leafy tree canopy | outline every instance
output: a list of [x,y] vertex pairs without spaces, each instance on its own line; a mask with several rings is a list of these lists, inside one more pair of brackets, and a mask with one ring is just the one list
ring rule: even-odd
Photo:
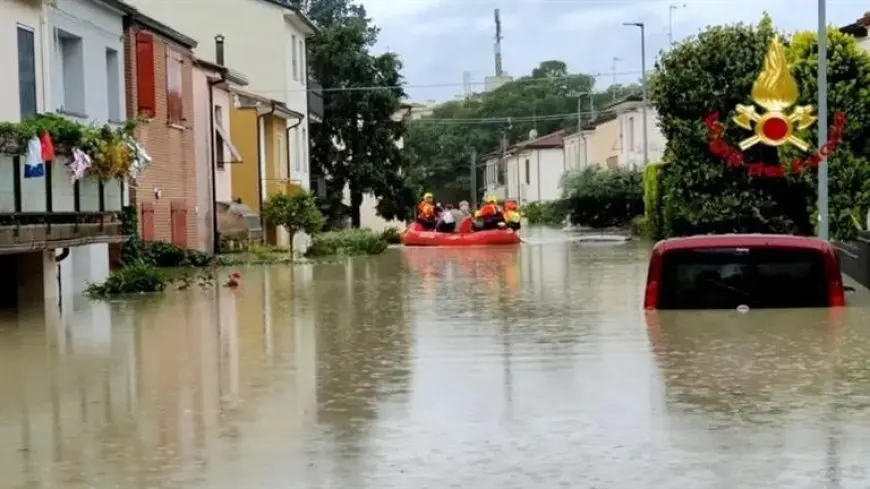
[[[549,60],[540,63],[529,75],[508,83],[489,93],[476,94],[463,101],[450,101],[438,106],[430,116],[410,123],[405,141],[408,156],[411,160],[411,175],[416,183],[418,192],[433,191],[444,201],[456,201],[469,198],[471,190],[471,158],[473,149],[479,157],[492,151],[499,146],[503,131],[511,144],[527,139],[532,128],[542,135],[564,128],[577,127],[578,98],[583,119],[589,120],[592,107],[600,109],[623,95],[639,90],[638,85],[610,87],[607,92],[595,92],[591,100],[588,94],[594,90],[594,76],[580,74],[571,74],[563,61]],[[478,187],[482,186],[481,174],[478,170]]]
[[370,49],[376,41],[378,30],[370,21],[363,6],[344,0],[299,0],[297,5],[311,17],[323,30],[308,43],[308,63],[310,74],[324,86],[324,121],[311,126],[311,158],[313,172],[326,178],[327,196],[319,203],[332,220],[339,218],[347,209],[342,204],[345,187],[350,189],[350,215],[354,227],[360,226],[360,207],[365,193],[373,194],[379,199],[378,211],[386,217],[405,218],[413,204],[407,173],[407,160],[397,144],[405,134],[405,122],[394,117],[401,107],[405,94],[402,88],[401,62],[395,53],[371,54]]

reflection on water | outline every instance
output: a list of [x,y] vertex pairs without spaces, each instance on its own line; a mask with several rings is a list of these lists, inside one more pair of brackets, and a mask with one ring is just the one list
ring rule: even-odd
[[870,401],[870,372],[866,366],[870,340],[865,322],[869,294],[858,294],[856,307],[841,311],[789,311],[643,314],[640,310],[648,250],[643,244],[589,245],[566,241],[559,232],[532,229],[523,247],[462,249],[394,249],[379,257],[354,259],[339,264],[245,269],[241,289],[193,290],[110,304],[78,302],[61,318],[30,314],[0,318],[0,478],[3,488],[250,488],[591,487],[849,487],[870,477],[862,467]]

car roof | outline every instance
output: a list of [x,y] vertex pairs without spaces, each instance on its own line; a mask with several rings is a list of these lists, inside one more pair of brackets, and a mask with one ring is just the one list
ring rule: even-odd
[[720,248],[747,248],[770,247],[812,250],[823,252],[833,251],[832,245],[827,241],[812,237],[769,234],[723,234],[721,235],[700,235],[667,239],[659,242],[653,248],[653,253],[661,253],[682,250]]

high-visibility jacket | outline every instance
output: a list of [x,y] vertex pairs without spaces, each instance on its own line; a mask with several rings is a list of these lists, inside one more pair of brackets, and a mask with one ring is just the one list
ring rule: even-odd
[[501,212],[500,211],[497,205],[490,203],[484,205],[475,213],[475,217],[481,218],[484,217],[489,217],[497,215]]
[[418,217],[427,218],[435,218],[435,206],[431,203],[427,201],[421,201],[418,205]]
[[521,221],[521,214],[515,210],[505,211],[505,220],[508,222],[516,223]]

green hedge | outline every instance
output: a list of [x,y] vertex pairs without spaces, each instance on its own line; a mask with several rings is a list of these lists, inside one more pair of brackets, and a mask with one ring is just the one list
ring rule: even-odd
[[567,216],[569,207],[567,202],[563,200],[549,202],[533,202],[523,205],[520,210],[521,215],[528,219],[528,223],[532,225],[561,225]]
[[[776,32],[770,19],[766,17],[757,25],[741,24],[709,27],[696,36],[663,53],[649,82],[649,94],[659,116],[661,130],[667,141],[666,154],[669,162],[660,180],[662,234],[666,236],[738,232],[781,233],[805,235],[815,234],[817,222],[817,172],[811,169],[799,174],[790,173],[783,178],[752,178],[745,167],[732,168],[708,149],[709,134],[704,122],[710,114],[717,113],[724,128],[724,139],[733,147],[752,133],[736,125],[733,120],[736,104],[753,104],[751,93],[772,39],[776,36],[782,38],[788,60],[799,90],[797,105],[815,105],[817,101],[817,36],[812,32],[800,32],[789,36]],[[848,116],[842,143],[829,157],[831,236],[849,240],[856,232],[853,215],[862,219],[870,205],[870,90],[870,55],[859,47],[853,36],[829,28],[827,36],[829,58],[828,79],[829,125],[837,112],[842,111]],[[796,135],[813,145],[809,151],[801,152],[787,145],[774,149],[760,144],[745,151],[745,160],[772,164],[807,156],[816,150],[818,123]]]
[[614,169],[590,167],[585,169],[568,171],[563,177],[562,184],[564,198],[570,211],[570,219],[573,224],[599,228],[629,225],[633,219],[643,214],[644,208],[643,186],[641,172],[619,168]]
[[337,256],[374,255],[383,253],[388,247],[388,243],[382,234],[362,229],[350,229],[346,230],[327,232],[313,235],[311,244],[304,256],[312,258],[318,257]]
[[661,239],[664,235],[662,227],[662,206],[660,188],[660,182],[664,168],[664,163],[651,163],[644,168],[643,177],[643,186],[644,216],[636,221],[633,227],[633,233],[656,240]]

